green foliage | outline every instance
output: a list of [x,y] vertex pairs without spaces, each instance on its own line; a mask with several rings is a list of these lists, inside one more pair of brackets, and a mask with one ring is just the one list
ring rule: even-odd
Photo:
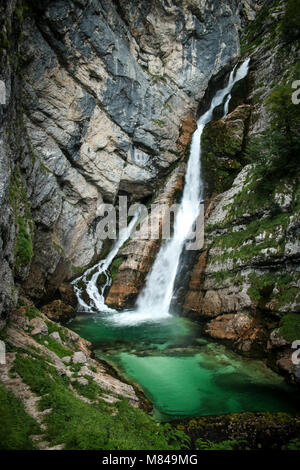
[[286,5],[285,13],[280,26],[282,35],[285,41],[288,42],[294,41],[300,37],[300,13],[299,4],[298,0],[287,0]]
[[[213,255],[216,259],[221,261],[229,257],[234,260],[243,259],[248,259],[260,253],[262,249],[272,248],[276,248],[277,252],[277,256],[283,254],[283,240],[276,241],[273,236],[277,229],[286,226],[289,220],[289,214],[280,214],[275,217],[271,216],[267,217],[263,220],[257,219],[248,224],[246,228],[242,230],[236,231],[229,230],[228,233],[214,237],[214,246],[221,249],[222,254],[218,255]],[[255,238],[262,233],[265,233],[265,239],[260,243],[256,243]],[[231,248],[231,252],[227,250]]]
[[280,321],[280,332],[286,341],[293,342],[294,340],[298,340],[300,337],[300,314],[293,314],[292,313],[285,315]]
[[291,440],[290,441],[286,447],[286,450],[298,450],[299,452],[300,448],[300,438],[295,438]]
[[199,450],[236,450],[236,449],[241,447],[241,444],[245,444],[246,442],[247,441],[241,440],[228,440],[216,443],[213,442],[209,440],[205,440],[201,438],[198,438],[196,442],[196,449]]
[[34,229],[34,225],[31,213],[30,203],[27,196],[20,168],[17,168],[14,175],[11,176],[9,192],[10,202],[15,217],[16,231],[15,251],[16,257],[16,266],[17,270],[21,266],[30,264],[33,256],[32,234]]
[[31,320],[37,317],[41,317],[41,314],[37,308],[33,306],[26,305],[25,307],[26,309],[26,316]]
[[114,279],[118,272],[120,267],[124,260],[124,257],[120,256],[118,257],[116,257],[112,262],[109,269],[111,274],[112,279]]
[[[265,131],[263,135],[255,140],[248,146],[247,153],[247,160],[256,164],[253,176],[257,182],[257,189],[262,193],[269,193],[273,188],[275,182],[287,175],[294,175],[298,172],[300,145],[299,135],[300,127],[300,105],[293,104],[291,97],[293,90],[291,86],[292,82],[288,82],[277,86],[268,97],[267,102],[267,106],[272,116],[269,129]],[[295,77],[299,68],[294,69]]]
[[[182,445],[186,445],[187,439],[183,433],[179,432],[174,433],[170,428],[159,424],[142,411],[131,406],[125,399],[111,406],[100,399],[96,404],[87,404],[74,395],[69,386],[69,379],[64,376],[59,376],[54,368],[37,355],[33,357],[25,357],[18,354],[14,364],[14,369],[30,387],[33,391],[41,396],[40,406],[41,410],[52,409],[44,418],[46,426],[45,437],[53,445],[64,443],[66,449],[93,450],[136,450],[143,449],[147,450],[156,449],[162,450],[175,449],[180,449]],[[95,397],[95,385],[90,385],[87,392],[90,397]],[[82,393],[84,388],[79,388]]]
[[0,382],[0,407],[1,411],[0,428],[0,450],[33,450],[35,447],[29,436],[40,432],[39,427],[35,420],[26,413],[21,400],[15,397],[12,392],[6,390]]
[[202,162],[204,178],[209,185],[209,190],[211,194],[214,190],[219,193],[229,188],[241,167],[241,162],[239,161],[241,152],[241,142],[239,139],[235,138],[231,131],[220,121],[209,123],[204,129],[202,137],[202,151],[203,157]]
[[21,216],[17,216],[17,220],[18,234],[17,234],[15,250],[16,254],[16,266],[18,267],[24,265],[30,264],[33,256],[33,248],[32,244],[31,235],[28,233],[27,228],[25,221]]
[[45,322],[48,328],[48,333],[50,334],[54,332],[58,332],[63,342],[67,341],[66,340],[66,332],[67,330],[62,326],[55,322],[49,321],[50,320],[45,320]]
[[[73,355],[73,351],[64,347],[60,343],[53,339],[47,336],[47,337],[41,335],[37,335],[35,338],[37,342],[45,346],[59,357],[61,358],[67,356],[71,356]],[[48,344],[45,344],[46,340]]]
[[84,385],[77,381],[75,381],[71,384],[75,388],[79,395],[83,396],[91,400],[95,400],[100,397],[101,393],[101,389],[100,388],[90,377],[86,377],[88,381],[88,384]]

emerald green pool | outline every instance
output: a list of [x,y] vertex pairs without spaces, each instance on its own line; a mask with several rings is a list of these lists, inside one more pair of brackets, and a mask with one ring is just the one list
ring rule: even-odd
[[155,322],[136,322],[129,311],[122,314],[80,314],[68,326],[93,343],[96,355],[116,367],[127,379],[140,385],[147,397],[154,405],[153,415],[158,420],[162,421],[186,417],[248,411],[281,411],[292,412],[299,411],[299,402],[296,391],[285,383],[283,379],[265,366],[261,361],[246,359],[234,353],[218,343],[202,338],[200,328],[197,324],[182,318],[170,316]]

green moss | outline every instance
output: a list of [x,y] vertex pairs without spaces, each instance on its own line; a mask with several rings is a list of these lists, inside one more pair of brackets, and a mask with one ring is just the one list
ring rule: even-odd
[[[231,258],[235,260],[241,258],[247,258],[256,254],[259,254],[262,249],[276,247],[279,255],[282,251],[282,247],[279,242],[274,239],[273,234],[276,233],[277,229],[286,226],[289,220],[289,214],[280,214],[275,217],[267,217],[262,220],[255,220],[248,224],[245,229],[238,231],[228,231],[228,233],[218,236],[214,238],[214,247],[220,248],[223,253],[223,258]],[[265,236],[264,241],[260,243],[255,243],[255,238],[264,232]],[[229,252],[225,250],[231,249],[233,250]]]
[[298,296],[300,297],[298,289],[294,287],[295,284],[300,277],[300,274],[287,274],[267,272],[267,273],[261,275],[257,275],[253,273],[248,276],[247,282],[249,282],[251,286],[248,290],[248,294],[252,300],[256,301],[260,307],[264,307],[264,305],[267,301],[272,300],[273,308],[274,310],[278,310],[283,306],[296,301]]
[[41,317],[41,314],[37,308],[33,306],[26,306],[26,315],[31,321],[33,318],[40,317]]
[[30,264],[33,257],[33,246],[32,241],[34,228],[34,224],[31,213],[31,206],[27,196],[20,168],[18,166],[11,177],[9,191],[10,203],[14,213],[16,229],[15,249],[16,261],[16,267],[17,269],[22,266]]
[[67,330],[62,326],[55,322],[49,321],[50,320],[45,320],[45,322],[48,328],[48,333],[50,334],[54,332],[58,332],[63,342],[65,342],[67,338],[66,337],[66,332]]
[[243,55],[250,54],[256,48],[264,43],[273,44],[274,38],[276,32],[280,25],[280,21],[277,22],[273,16],[271,21],[267,25],[267,21],[271,16],[277,8],[280,3],[280,0],[275,0],[270,4],[262,6],[257,15],[254,21],[250,22],[246,28],[243,32],[241,40],[241,51]]
[[22,265],[26,265],[30,264],[33,256],[33,249],[31,236],[28,232],[27,226],[25,220],[21,216],[17,216],[17,227],[18,232],[17,235],[15,248],[16,258],[16,268],[20,267]]
[[118,272],[120,267],[123,262],[125,258],[122,256],[118,256],[120,257],[116,257],[112,262],[109,269],[111,274],[112,279],[114,279]]
[[0,450],[34,450],[35,446],[30,438],[30,435],[36,434],[41,432],[39,426],[35,420],[25,412],[25,410],[21,400],[15,397],[12,392],[6,390],[0,382],[0,407],[1,411],[0,430]]
[[299,340],[300,336],[300,314],[286,314],[280,321],[280,332],[281,334],[287,341],[292,342],[296,340]]
[[152,122],[161,128],[164,127],[164,122],[160,120],[157,120],[153,119]]
[[52,338],[43,336],[38,334],[35,338],[37,342],[44,346],[53,352],[59,357],[61,358],[67,356],[71,356],[73,355],[73,351],[63,346],[58,342]]
[[241,154],[241,140],[235,137],[228,127],[223,121],[218,121],[216,122],[212,122],[205,127],[202,137],[202,165],[204,178],[208,185],[210,194],[215,191],[219,193],[228,190],[241,167],[241,162],[240,158]]

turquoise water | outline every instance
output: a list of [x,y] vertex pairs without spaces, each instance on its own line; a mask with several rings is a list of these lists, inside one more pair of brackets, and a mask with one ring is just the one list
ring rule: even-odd
[[96,355],[116,367],[127,379],[140,385],[147,397],[154,405],[153,416],[161,421],[185,417],[220,414],[245,411],[281,411],[294,412],[300,409],[296,391],[285,383],[283,379],[265,366],[261,361],[246,359],[234,353],[218,343],[202,338],[200,328],[197,324],[182,318],[170,316],[157,322],[138,323],[125,321],[130,316],[130,312],[123,314],[82,314],[70,323],[69,327],[93,343]]

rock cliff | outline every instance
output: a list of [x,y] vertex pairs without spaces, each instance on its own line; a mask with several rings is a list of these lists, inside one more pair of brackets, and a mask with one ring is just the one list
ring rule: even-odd
[[225,2],[186,0],[182,2],[157,0],[133,2],[100,0],[52,1],[10,0],[1,5],[1,78],[6,88],[6,103],[1,108],[1,261],[1,310],[3,318],[15,302],[19,284],[35,302],[44,302],[53,296],[64,279],[69,279],[100,256],[102,245],[99,234],[102,203],[109,202],[116,204],[118,194],[127,195],[131,201],[144,201],[155,193],[161,179],[170,173],[178,160],[185,155],[198,105],[212,76],[224,71],[240,54],[239,33],[245,22],[254,18],[257,2],[229,0]]
[[[297,77],[299,54],[299,39],[287,37],[283,34],[283,26],[289,7],[283,2],[271,2],[268,8],[263,8],[254,23],[245,29],[242,41],[245,56],[251,56],[250,72],[246,80],[234,89],[228,116],[224,118],[217,118],[206,127],[203,137],[203,169],[207,188],[206,239],[204,250],[197,256],[183,305],[183,313],[206,323],[205,330],[210,336],[231,342],[240,351],[267,355],[274,366],[287,373],[291,381],[300,382],[299,366],[292,363],[291,341],[298,340],[300,303],[299,290],[299,177],[296,160],[299,125],[299,107],[292,103],[292,83]],[[290,112],[292,117],[291,132],[287,132],[286,123]]]

